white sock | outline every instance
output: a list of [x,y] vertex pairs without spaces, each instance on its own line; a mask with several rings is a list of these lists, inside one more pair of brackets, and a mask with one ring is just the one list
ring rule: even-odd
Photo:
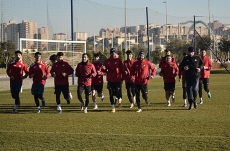
[[203,101],[202,97],[199,99]]
[[61,110],[61,105],[59,103],[57,106],[58,111],[59,110]]
[[112,108],[115,108],[114,104],[113,103]]
[[167,100],[167,103],[170,104],[170,100]]
[[185,98],[184,100],[184,104],[187,104],[187,102]]
[[97,106],[96,101],[92,103],[94,103],[94,106]]
[[39,105],[38,108],[39,109],[41,109]]

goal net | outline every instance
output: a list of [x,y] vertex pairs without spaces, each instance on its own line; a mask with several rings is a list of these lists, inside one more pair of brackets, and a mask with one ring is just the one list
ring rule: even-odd
[[[42,61],[46,63],[50,68],[51,66],[51,62],[49,59],[51,55],[56,54],[58,53],[56,52],[63,52],[64,54],[64,60],[68,62],[72,67],[74,69],[75,69],[78,63],[81,62],[82,58],[82,54],[86,52],[86,41],[73,41],[53,40],[33,39],[24,38],[20,38],[20,42],[19,43],[20,49],[23,53],[23,60],[28,66],[32,64],[34,61],[34,53],[39,51],[42,55]],[[75,82],[74,74],[72,76],[72,83],[74,86]]]
[[65,56],[65,61],[67,61],[75,70],[76,65],[81,61],[81,55],[86,52],[86,41],[73,41],[53,40],[33,39],[24,38],[20,38],[20,51],[24,52],[23,53],[23,60],[29,65],[34,62],[34,53],[38,51],[42,53],[42,61],[46,62],[49,66],[50,64],[50,62],[49,57],[54,54],[57,54],[57,52],[63,52]]

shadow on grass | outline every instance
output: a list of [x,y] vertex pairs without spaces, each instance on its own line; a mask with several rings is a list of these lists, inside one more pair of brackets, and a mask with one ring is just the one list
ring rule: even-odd
[[[166,103],[154,103],[149,106],[144,105],[140,107],[142,107],[143,111],[147,111],[168,110],[176,110],[174,111],[183,110],[188,110],[187,106],[186,108],[181,106],[179,106],[167,107],[167,106],[159,108],[154,105],[164,104]],[[20,106],[18,109],[18,113],[16,114],[27,114],[36,113],[37,108],[38,107],[29,105],[30,106]],[[65,113],[85,113],[82,111],[80,111],[80,107],[75,105],[63,105],[62,108],[62,112]],[[109,113],[111,112],[111,108],[108,106],[99,106],[99,108],[97,109],[93,109],[93,106],[88,106],[88,113],[102,113],[106,112]],[[56,105],[48,105],[44,107],[41,107],[41,115],[42,113],[53,114],[57,114],[57,112]],[[3,105],[0,105],[0,114],[12,114],[13,105],[11,104],[7,104]],[[130,106],[125,105],[121,107],[116,107],[116,112],[128,112],[126,113],[136,112],[137,110],[137,106],[135,106],[132,108],[130,108]]]

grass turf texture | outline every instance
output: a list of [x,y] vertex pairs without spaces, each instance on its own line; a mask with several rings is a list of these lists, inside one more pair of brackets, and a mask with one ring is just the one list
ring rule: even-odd
[[40,114],[35,114],[36,108],[30,90],[25,90],[20,94],[21,98],[21,105],[18,114],[11,114],[13,103],[9,91],[1,91],[0,94],[0,150],[228,150],[230,146],[229,142],[230,138],[230,120],[229,93],[230,87],[228,74],[212,74],[210,80],[210,89],[213,97],[209,100],[206,94],[203,90],[204,105],[198,105],[198,109],[187,110],[183,105],[181,83],[176,82],[176,101],[171,107],[167,107],[166,101],[164,95],[163,82],[162,78],[158,78],[152,79],[149,85],[149,96],[150,106],[146,107],[143,99],[141,102],[143,112],[136,113],[137,107],[130,109],[124,85],[123,86],[123,97],[122,108],[116,108],[116,113],[110,113],[111,109],[108,96],[108,92],[104,84],[105,103],[100,101],[102,100],[97,99],[99,109],[93,110],[93,104],[91,98],[87,115],[80,111],[79,102],[76,95],[76,86],[70,86],[73,98],[69,106],[61,96],[63,114],[57,114],[55,101],[54,88],[46,88],[44,95],[47,106],[43,108]]

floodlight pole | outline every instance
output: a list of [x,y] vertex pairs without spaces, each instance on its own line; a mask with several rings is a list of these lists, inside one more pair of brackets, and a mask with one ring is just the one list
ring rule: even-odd
[[[125,41],[124,39],[125,43],[125,53],[127,50],[127,33],[126,20],[126,0],[124,0],[124,7],[125,5],[124,9],[125,21]],[[126,61],[127,57],[125,54],[125,59]]]
[[194,50],[196,54],[196,28],[195,30],[196,24],[195,26],[196,22],[195,16],[196,17],[194,14]]
[[147,27],[147,37],[148,41],[147,39],[148,45],[148,59],[150,62],[150,55],[149,42],[149,31],[148,18],[148,7],[146,7],[146,13]]
[[[73,31],[74,33],[73,25],[74,27],[73,22],[73,0],[71,0],[71,40],[73,41],[74,34]],[[74,69],[74,45],[72,42],[72,66]],[[72,77],[72,85],[74,85],[74,79],[75,75],[74,77],[74,72],[73,70]]]
[[167,15],[168,17],[167,12],[167,1],[162,2],[165,3],[166,9],[166,42],[168,42],[168,24],[167,21],[168,23],[167,19]]

